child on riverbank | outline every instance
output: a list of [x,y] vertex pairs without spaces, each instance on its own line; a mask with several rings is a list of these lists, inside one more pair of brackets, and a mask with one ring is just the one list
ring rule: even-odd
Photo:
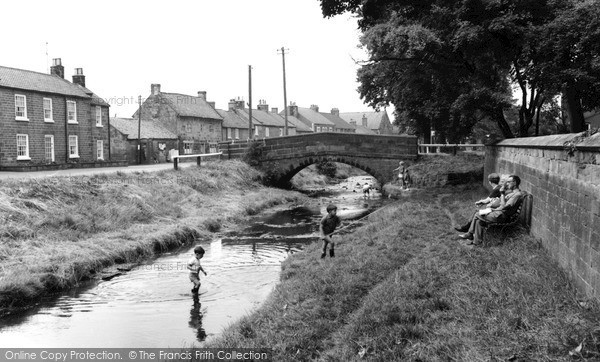
[[334,248],[335,244],[332,238],[332,235],[335,230],[335,228],[341,224],[341,219],[337,215],[337,207],[333,204],[329,204],[326,209],[327,215],[323,217],[320,223],[320,230],[321,238],[323,241],[323,251],[320,258],[325,258],[328,244],[330,244],[330,252],[329,250],[330,257],[334,257]]
[[206,277],[207,273],[203,268],[200,263],[200,259],[204,256],[205,250],[200,246],[194,247],[194,257],[191,258],[187,265],[187,269],[191,271],[189,275],[190,280],[195,286],[191,289],[192,293],[197,293],[199,288],[201,284],[199,277],[199,272],[202,271]]

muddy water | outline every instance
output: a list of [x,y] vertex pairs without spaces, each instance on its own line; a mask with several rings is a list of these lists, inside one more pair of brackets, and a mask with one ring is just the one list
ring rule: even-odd
[[355,218],[379,206],[379,194],[373,193],[365,199],[359,186],[369,179],[358,177],[338,186],[338,190],[315,197],[313,205],[275,212],[252,220],[248,227],[201,244],[207,250],[202,263],[209,276],[202,277],[202,285],[197,299],[193,295],[185,266],[192,255],[193,246],[174,251],[136,267],[108,281],[95,281],[50,300],[45,301],[23,314],[0,320],[0,348],[31,347],[179,347],[197,345],[221,332],[223,328],[256,309],[266,298],[278,281],[281,262],[291,254],[300,251],[308,244],[317,241],[317,226],[327,204],[331,202],[338,204],[340,214]]

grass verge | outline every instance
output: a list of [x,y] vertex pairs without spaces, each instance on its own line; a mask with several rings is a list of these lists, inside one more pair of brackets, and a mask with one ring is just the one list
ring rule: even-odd
[[105,267],[117,263],[133,263],[170,249],[195,242],[199,238],[211,238],[213,233],[230,228],[265,209],[279,204],[301,202],[305,197],[298,193],[263,187],[261,183],[261,174],[242,161],[205,162],[201,168],[194,167],[151,173],[122,174],[70,177],[53,177],[41,179],[5,180],[0,185],[0,216],[4,221],[0,226],[0,315],[25,306],[43,295],[65,289],[92,277]]
[[204,347],[233,348],[273,348],[274,360],[369,361],[532,361],[600,360],[600,308],[597,303],[579,298],[567,277],[529,235],[508,236],[496,235],[495,246],[480,248],[467,247],[458,241],[451,227],[451,220],[469,214],[474,201],[484,192],[480,189],[445,188],[417,193],[370,216],[366,225],[338,239],[336,258],[319,259],[320,247],[317,243],[294,255],[284,262],[280,283],[260,309],[225,330],[222,336]]

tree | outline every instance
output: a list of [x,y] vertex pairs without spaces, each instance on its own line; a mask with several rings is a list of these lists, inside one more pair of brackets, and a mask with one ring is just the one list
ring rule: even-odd
[[[485,118],[494,120],[505,137],[513,137],[513,130],[504,116],[504,110],[511,105],[511,84],[516,84],[520,91],[519,115],[515,131],[520,136],[528,135],[530,129],[540,117],[544,105],[564,88],[575,102],[583,98],[582,89],[590,89],[600,78],[595,75],[598,41],[592,47],[590,43],[597,39],[597,19],[591,19],[597,12],[593,4],[577,5],[587,11],[572,11],[579,8],[570,0],[517,0],[497,1],[475,0],[363,0],[320,0],[324,16],[332,16],[349,10],[359,17],[359,27],[363,33],[361,41],[370,55],[358,73],[361,97],[373,107],[393,103],[397,110],[396,117],[413,123],[412,127],[419,132],[426,132],[428,127],[447,130],[450,139],[463,137],[477,121]],[[560,32],[573,25],[580,31],[573,33],[573,39],[582,42],[581,49],[593,49],[576,52],[575,62],[571,55],[571,70],[546,53],[560,45],[551,37],[560,38]],[[585,68],[587,78],[581,76],[581,70]],[[548,76],[553,71],[557,76]]]

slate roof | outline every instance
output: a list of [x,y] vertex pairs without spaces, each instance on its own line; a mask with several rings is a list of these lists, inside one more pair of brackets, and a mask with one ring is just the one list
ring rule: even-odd
[[[310,127],[305,124],[295,117],[290,115],[288,115],[288,123],[289,123],[293,124],[296,128],[296,132],[299,133],[312,133],[313,131]],[[281,118],[285,117],[282,115],[280,115]]]
[[223,119],[222,127],[227,128],[233,128],[248,129],[248,121],[233,111],[217,110],[219,114]]
[[[158,121],[152,120],[141,120],[141,138],[154,139],[177,139],[177,135],[176,135],[162,126]],[[128,140],[138,140],[138,120],[133,118],[110,118],[110,124],[116,129],[127,136]]]
[[158,96],[164,97],[170,104],[179,116],[204,118],[221,120],[222,118],[219,114],[207,101],[202,98],[182,94],[161,92]]
[[92,97],[86,93],[83,88],[55,75],[36,72],[32,71],[0,66],[0,87],[6,87],[41,92],[65,95],[69,96],[85,98]]
[[350,124],[340,117],[336,115],[329,113],[321,113],[321,115],[325,117],[330,121],[336,125],[334,126],[338,129],[348,129],[352,130],[356,128]]
[[322,114],[310,108],[297,107],[299,115],[307,120],[313,124],[317,124],[330,126],[334,126],[336,125],[332,122]]
[[357,125],[355,131],[355,133],[360,134],[377,134],[376,132],[369,128],[367,128],[361,125]]
[[357,125],[362,125],[363,116],[366,116],[367,120],[367,127],[370,129],[379,129],[383,118],[384,112],[376,112],[373,111],[369,112],[347,112],[341,113],[338,115],[348,123],[355,121]]

